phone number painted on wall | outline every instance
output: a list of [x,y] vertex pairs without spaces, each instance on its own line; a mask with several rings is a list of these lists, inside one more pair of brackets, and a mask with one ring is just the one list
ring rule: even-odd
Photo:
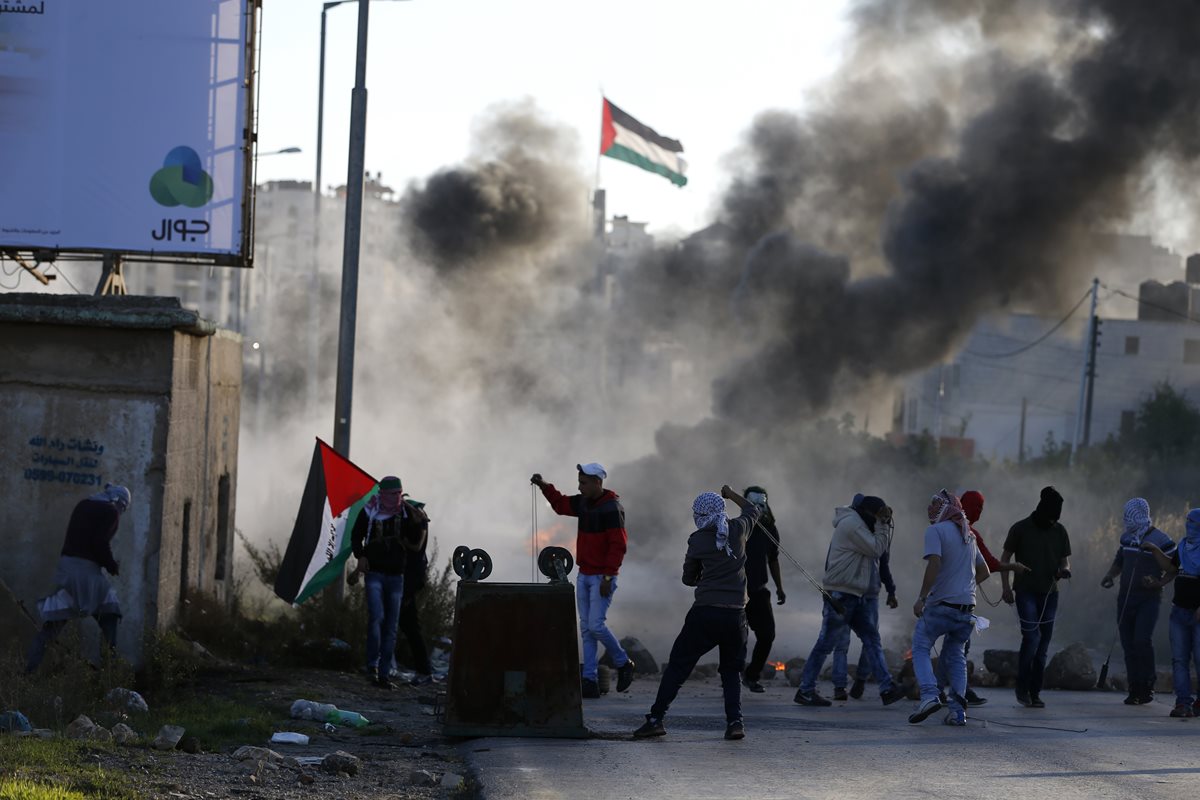
[[102,476],[99,474],[49,470],[32,468],[28,468],[24,470],[24,480],[55,482],[87,486],[103,486]]

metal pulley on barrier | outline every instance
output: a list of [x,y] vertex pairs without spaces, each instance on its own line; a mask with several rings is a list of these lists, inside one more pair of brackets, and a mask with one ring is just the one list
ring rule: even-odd
[[491,574],[493,567],[492,559],[487,552],[480,548],[473,549],[464,545],[456,548],[453,554],[452,565],[455,573],[464,581],[473,582],[484,580]]
[[566,583],[569,575],[574,566],[574,560],[570,551],[564,548],[555,546],[550,546],[543,549],[538,556],[538,568],[543,575],[549,578],[551,583]]

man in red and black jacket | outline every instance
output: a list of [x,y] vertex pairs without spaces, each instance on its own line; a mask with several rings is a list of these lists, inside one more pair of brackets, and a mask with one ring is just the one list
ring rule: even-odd
[[531,482],[539,487],[554,511],[560,515],[578,517],[578,527],[575,558],[579,573],[576,587],[583,651],[582,693],[584,698],[596,698],[600,696],[597,674],[598,643],[602,643],[618,671],[617,691],[626,691],[633,680],[634,665],[606,624],[606,617],[617,588],[617,578],[627,547],[624,510],[616,494],[602,485],[608,474],[599,463],[577,464],[579,495],[565,496],[538,474],[532,475]]

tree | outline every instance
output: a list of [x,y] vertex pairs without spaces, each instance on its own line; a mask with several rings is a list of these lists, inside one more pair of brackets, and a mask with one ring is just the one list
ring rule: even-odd
[[1146,458],[1161,461],[1171,461],[1182,457],[1190,459],[1200,441],[1200,410],[1190,403],[1184,394],[1177,391],[1167,381],[1156,385],[1152,395],[1143,402],[1138,411],[1131,442],[1122,442]]

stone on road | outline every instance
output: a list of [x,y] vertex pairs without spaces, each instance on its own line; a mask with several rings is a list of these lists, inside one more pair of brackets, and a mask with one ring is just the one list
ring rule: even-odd
[[[665,721],[666,737],[636,742],[629,735],[644,719],[658,682],[642,679],[625,695],[610,694],[584,703],[585,723],[598,737],[582,741],[504,738],[472,739],[461,745],[487,800],[603,797],[614,798],[717,798],[778,797],[801,798],[904,798],[1052,797],[1059,800],[1195,798],[1195,747],[1200,738],[1200,720],[1169,719],[1172,698],[1163,697],[1149,706],[1125,706],[1117,692],[1044,692],[1045,710],[1018,707],[1011,689],[979,690],[991,703],[969,711],[967,728],[944,727],[942,711],[917,726],[906,721],[915,704],[906,701],[883,708],[872,684],[862,700],[835,703],[831,708],[806,708],[792,702],[793,691],[779,681],[768,686],[766,694],[741,696],[748,737],[741,741],[726,741],[718,680],[688,681]],[[1011,727],[1000,723],[1087,729],[1086,733]]]

